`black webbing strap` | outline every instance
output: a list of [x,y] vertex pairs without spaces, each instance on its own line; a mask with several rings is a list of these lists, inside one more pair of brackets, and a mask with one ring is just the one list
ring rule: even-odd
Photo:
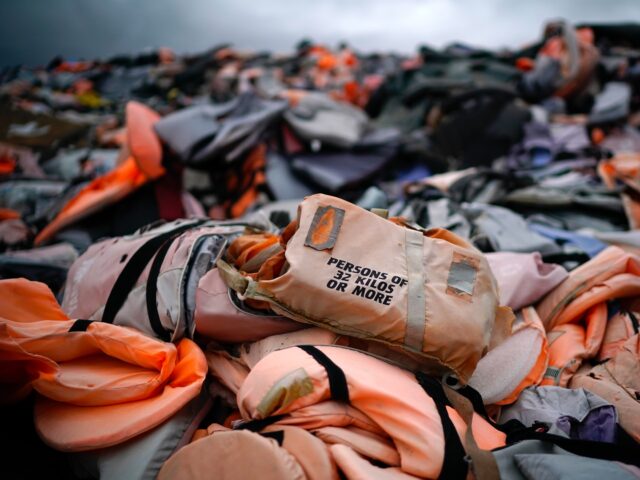
[[168,343],[171,339],[171,332],[164,328],[161,322],[158,310],[157,301],[157,282],[160,272],[161,266],[171,245],[172,245],[175,235],[165,241],[156,254],[151,265],[146,285],[146,301],[147,313],[150,325],[158,337]]
[[[329,385],[332,399],[341,402],[349,403],[349,392],[345,374],[332,360],[321,351],[315,347],[310,345],[298,345],[298,347],[314,358],[326,371],[329,381]],[[262,419],[255,419],[243,422],[234,427],[234,430],[248,430],[254,432],[259,432],[268,426],[277,422],[286,417],[288,415],[282,414],[267,417]]]
[[331,395],[331,398],[335,401],[348,403],[350,402],[348,385],[343,370],[335,364],[332,360],[316,347],[309,345],[298,345],[298,347],[314,358],[326,370],[328,377]]
[[590,260],[590,258],[587,254],[580,252],[575,252],[573,253],[555,253],[543,255],[542,258],[545,263],[561,264],[565,262],[576,262],[582,264]]
[[461,394],[469,400],[473,406],[476,413],[480,415],[495,428],[507,434],[506,441],[507,445],[530,439],[551,443],[570,452],[581,456],[625,463],[640,467],[640,456],[638,456],[638,448],[635,442],[630,442],[624,437],[628,434],[619,428],[619,442],[613,443],[574,439],[547,433],[548,427],[542,424],[535,424],[531,427],[527,427],[515,418],[501,425],[493,422],[487,413],[480,393],[468,385],[457,390]]
[[640,324],[636,316],[631,310],[627,310],[626,313],[627,313],[633,328],[634,334],[640,333]]
[[[468,385],[458,389],[457,392],[467,398],[471,403],[475,412],[486,420],[494,428],[508,435],[515,432],[518,432],[530,429],[532,427],[527,427],[518,420],[514,419],[508,421],[503,424],[499,424],[493,421],[487,413],[481,394],[470,386]],[[534,429],[538,429],[538,425],[534,425]]]
[[260,435],[267,438],[271,438],[277,441],[277,442],[281,447],[283,445],[284,437],[285,432],[283,430],[279,430],[277,431],[260,433]]
[[236,426],[234,426],[233,430],[248,430],[254,432],[259,432],[268,426],[273,424],[277,422],[286,417],[286,415],[282,414],[267,417],[262,419],[255,419],[240,423]]
[[438,478],[443,480],[448,479],[462,479],[466,478],[468,470],[468,463],[465,458],[466,453],[456,429],[446,410],[446,406],[450,404],[439,381],[426,375],[421,372],[417,372],[416,377],[418,382],[427,394],[432,398],[434,402],[441,420],[444,436],[444,443],[445,447],[443,464],[441,472]]
[[206,220],[201,220],[196,222],[180,225],[173,229],[162,233],[150,239],[133,254],[116,280],[106,302],[101,321],[107,323],[113,323],[117,314],[145,268],[149,262],[167,240],[180,234],[187,230],[202,224]]
[[88,327],[94,321],[90,320],[82,319],[77,319],[73,324],[68,331],[69,332],[86,332]]

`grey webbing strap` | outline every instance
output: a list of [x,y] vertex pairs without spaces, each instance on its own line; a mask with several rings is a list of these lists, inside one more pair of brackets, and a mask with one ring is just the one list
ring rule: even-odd
[[461,394],[447,386],[443,385],[443,389],[446,396],[450,403],[462,418],[467,427],[465,437],[465,449],[471,460],[471,469],[474,475],[477,480],[498,480],[501,478],[498,466],[495,458],[490,451],[480,449],[473,434],[472,424],[474,409],[472,403]]
[[405,346],[416,351],[422,351],[424,334],[426,313],[425,290],[425,278],[423,262],[423,249],[424,237],[422,232],[406,229],[405,248],[405,253],[407,264],[407,278],[408,282],[407,289],[407,318],[404,342]]
[[227,286],[240,294],[244,294],[249,284],[249,279],[245,277],[236,269],[223,260],[219,258],[216,263],[219,273],[224,282]]

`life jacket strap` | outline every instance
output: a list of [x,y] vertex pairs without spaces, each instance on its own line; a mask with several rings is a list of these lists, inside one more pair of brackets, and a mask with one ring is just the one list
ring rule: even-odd
[[[474,411],[480,415],[495,428],[507,434],[506,443],[510,445],[525,440],[533,439],[551,443],[572,453],[587,457],[620,462],[640,467],[640,458],[637,454],[637,444],[626,432],[618,427],[618,443],[601,442],[568,438],[561,436],[547,433],[548,427],[542,424],[535,424],[529,428],[516,419],[509,420],[503,424],[496,424],[488,415],[479,392],[468,385],[457,389],[454,393],[468,400],[473,407]],[[447,393],[450,398],[449,392],[454,390],[447,388]],[[458,407],[452,405],[459,411]]]
[[172,236],[164,242],[158,251],[154,259],[150,268],[145,291],[147,313],[150,325],[157,336],[165,342],[171,341],[171,333],[163,327],[159,315],[157,304],[157,282],[160,272],[161,266],[171,245],[176,236]]
[[77,319],[72,325],[68,331],[69,332],[86,332],[89,326],[94,321],[90,320],[82,319]]
[[419,371],[416,375],[416,379],[427,395],[433,399],[442,424],[445,449],[442,469],[438,478],[439,480],[452,479],[461,479],[466,478],[468,470],[468,464],[464,447],[458,435],[457,431],[446,410],[446,406],[451,404],[445,393],[443,387],[439,381]]
[[473,435],[472,425],[474,410],[473,404],[464,396],[457,391],[445,385],[443,389],[447,398],[453,407],[461,416],[467,426],[465,438],[466,451],[470,459],[471,469],[474,473],[474,477],[479,480],[500,480],[500,474],[496,459],[490,451],[480,449]]
[[175,226],[177,227],[151,238],[134,253],[129,260],[114,283],[104,308],[101,321],[107,323],[113,323],[117,315],[140,276],[150,261],[165,244],[169,239],[173,238],[190,229],[199,226],[207,220],[198,220]]
[[328,377],[332,400],[346,403],[350,403],[348,384],[343,370],[337,365],[325,354],[320,350],[314,346],[308,345],[298,345],[298,347],[314,358],[326,371]]
[[242,422],[238,424],[233,427],[234,430],[247,430],[253,432],[259,432],[268,426],[273,424],[281,420],[288,415],[280,414],[282,415],[275,415],[271,416],[261,419],[255,419],[247,421]]
[[219,273],[225,284],[230,288],[242,296],[248,288],[250,280],[242,275],[237,269],[220,258],[217,260],[216,264]]

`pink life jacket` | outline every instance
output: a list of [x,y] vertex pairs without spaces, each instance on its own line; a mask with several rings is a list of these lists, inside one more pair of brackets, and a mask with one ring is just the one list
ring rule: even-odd
[[546,333],[537,313],[533,307],[526,307],[517,313],[512,329],[512,335],[489,352],[480,361],[469,383],[474,388],[480,393],[485,404],[493,404],[504,405],[513,403],[524,389],[540,383],[547,368],[549,357]]
[[129,326],[166,341],[176,341],[184,336],[191,337],[196,329],[209,338],[220,341],[246,341],[301,328],[298,323],[272,315],[263,315],[248,308],[220,282],[214,262],[224,251],[229,240],[245,231],[246,224],[219,223],[202,220],[178,220],[151,228],[144,228],[131,235],[104,240],[93,245],[73,264],[68,274],[62,306],[69,316]]
[[[348,348],[333,346],[310,347],[302,346],[275,351],[261,360],[251,371],[238,393],[238,405],[244,419],[260,419],[287,414],[330,399],[347,403],[373,420],[393,441],[400,457],[401,468],[404,473],[429,478],[437,478],[444,466],[446,447],[443,429],[448,425],[456,430],[459,437],[463,438],[468,426],[453,407],[439,408],[435,400],[427,393],[411,373],[368,355]],[[474,413],[472,423],[473,435],[482,449],[492,449],[504,445],[505,436]]]

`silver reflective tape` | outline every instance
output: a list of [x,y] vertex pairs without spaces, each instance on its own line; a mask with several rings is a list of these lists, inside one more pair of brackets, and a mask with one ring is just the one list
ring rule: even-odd
[[472,264],[463,260],[458,262],[452,262],[447,282],[448,285],[458,291],[471,295],[473,294],[476,277],[477,273],[476,269]]
[[421,232],[409,229],[406,229],[405,248],[407,267],[408,291],[407,318],[404,342],[405,346],[416,351],[422,351],[424,335],[426,315],[425,288],[425,278],[423,262],[423,249],[424,237]]
[[545,372],[544,377],[548,378],[552,378],[555,380],[557,380],[561,373],[561,369],[556,367],[548,367],[546,371]]

